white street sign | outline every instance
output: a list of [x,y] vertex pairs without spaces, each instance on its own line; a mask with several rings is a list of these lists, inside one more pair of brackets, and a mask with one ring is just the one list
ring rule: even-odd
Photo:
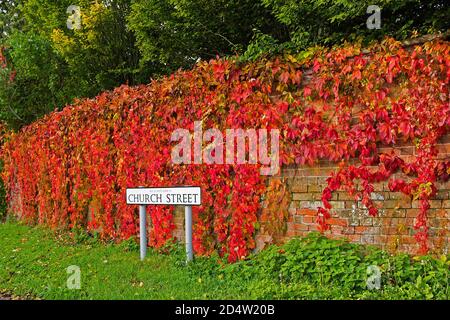
[[172,205],[195,206],[201,205],[201,191],[200,187],[162,187],[160,188],[128,188],[126,191],[126,198],[127,204],[144,205]]
[[141,260],[145,260],[147,245],[147,238],[146,205],[185,205],[185,234],[186,256],[186,261],[189,262],[193,260],[192,227],[192,206],[197,206],[201,205],[201,191],[200,187],[189,187],[179,186],[181,187],[137,188],[127,188],[126,193],[126,203],[130,205],[139,205],[140,253]]

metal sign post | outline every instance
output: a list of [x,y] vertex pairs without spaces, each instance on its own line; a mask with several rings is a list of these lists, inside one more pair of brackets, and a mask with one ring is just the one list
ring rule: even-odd
[[140,225],[139,223],[140,233],[140,258],[142,262],[144,260],[146,256],[147,246],[146,225],[146,205],[140,205],[139,208],[139,217]]
[[186,254],[186,258],[187,262],[189,262],[193,260],[193,256],[192,235],[192,206],[185,206],[185,238]]
[[126,191],[126,198],[127,204],[139,205],[140,237],[140,259],[144,261],[147,249],[146,224],[146,209],[147,205],[185,205],[185,227],[186,261],[190,263],[193,259],[192,230],[192,206],[197,206],[201,205],[201,191],[200,187],[173,187],[151,188],[128,188]]

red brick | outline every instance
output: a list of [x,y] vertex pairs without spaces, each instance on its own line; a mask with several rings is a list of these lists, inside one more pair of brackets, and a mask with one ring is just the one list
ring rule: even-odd
[[287,230],[286,233],[286,237],[291,238],[296,237],[294,236],[298,236],[298,235],[294,230]]
[[347,221],[343,219],[331,218],[328,220],[329,224],[337,226],[348,226],[348,225]]
[[387,241],[387,236],[385,235],[374,235],[374,243],[379,244],[381,245],[386,243]]
[[389,195],[388,193],[380,192],[372,192],[371,195],[371,199],[374,200],[380,201],[384,201],[389,199]]
[[300,208],[300,202],[298,201],[291,201],[289,205],[289,209],[296,209]]
[[373,222],[373,226],[375,227],[379,227],[383,225],[384,218],[380,216],[377,216],[372,218]]
[[398,218],[402,218],[406,217],[406,210],[409,210],[407,209],[386,209],[385,212],[387,216],[392,217]]
[[[311,193],[310,196],[311,194],[311,199],[315,200],[316,201],[321,201],[322,199],[322,193]],[[332,195],[331,200],[335,201],[338,200],[338,195],[336,193],[332,193]]]
[[380,227],[375,226],[370,228],[369,228],[367,232],[365,233],[368,234],[377,235],[382,234],[382,228]]
[[292,198],[293,201],[308,200],[315,200],[312,196],[311,194],[307,193],[293,193]]
[[289,231],[294,231],[295,227],[295,223],[293,222],[289,222],[286,224],[287,226],[286,230]]
[[331,228],[331,234],[334,235],[343,235],[342,230],[343,232],[343,228],[342,226],[332,225]]
[[308,224],[315,224],[316,222],[316,217],[312,216],[302,216],[303,223]]
[[342,218],[348,218],[352,216],[352,210],[348,209],[333,209],[332,211],[333,215],[332,215],[333,217]]
[[439,190],[434,198],[437,199],[441,200],[445,200],[449,201],[450,197],[449,191],[447,190]]
[[315,216],[317,216],[317,212],[316,210],[308,209],[298,209],[297,211],[297,215]]
[[398,207],[401,208],[411,208],[411,198],[409,197],[410,196],[402,195],[398,201]]
[[361,219],[361,225],[366,226],[372,226],[373,224],[373,218],[371,217],[365,217]]
[[387,153],[396,152],[394,153],[399,154],[399,151],[391,147],[382,147],[378,148],[378,150],[380,153]]
[[392,226],[390,227],[388,227],[384,229],[384,232],[388,235],[398,235],[402,233],[398,230],[398,227]]
[[[429,200],[430,208],[442,208],[442,201],[440,200]],[[412,208],[420,208],[420,201],[418,200],[416,200],[412,202]]]
[[406,147],[399,148],[400,150],[400,154],[403,155],[414,155],[415,149],[415,147],[411,146]]
[[406,196],[400,192],[389,192],[389,199],[393,200],[397,200],[402,198]]
[[294,178],[290,190],[293,192],[303,193],[307,192],[307,185],[305,180],[303,179]]
[[354,229],[355,229],[355,233],[360,234],[365,232],[368,228],[367,226],[355,226]]
[[346,235],[350,235],[355,234],[355,227],[349,226],[350,227],[345,227],[342,229],[342,233]]
[[360,242],[363,244],[373,244],[375,243],[374,238],[374,236],[372,235],[362,235],[361,238]]
[[361,236],[362,235],[356,234],[352,235],[347,235],[346,237],[349,241],[357,243],[360,242]]
[[427,218],[435,218],[437,216],[438,210],[441,210],[439,209],[431,209],[427,210]]
[[355,196],[353,195],[348,194],[350,193],[344,192],[339,192],[337,193],[338,195],[338,200],[349,200],[353,201],[355,200]]
[[450,134],[447,134],[445,135],[441,137],[440,136],[439,142],[442,143],[450,143]]
[[284,168],[284,169],[281,170],[281,176],[284,177],[294,177],[295,173],[295,170],[289,169]]
[[379,192],[383,191],[384,189],[384,183],[375,183],[373,184],[374,190],[374,191]]
[[[417,248],[413,227],[416,217],[419,213],[419,201],[412,202],[410,197],[398,192],[390,192],[386,182],[374,183],[374,194],[381,194],[385,200],[375,200],[380,209],[379,214],[376,218],[368,217],[366,208],[358,207],[358,202],[344,190],[333,192],[331,201],[332,207],[331,230],[326,233],[328,237],[339,238],[344,236],[351,241],[362,243],[370,243],[396,251],[403,250],[414,252]],[[287,231],[283,237],[275,237],[274,242],[286,241],[293,236],[303,236],[317,229],[316,218],[317,213],[316,208],[323,205],[321,201],[322,191],[326,184],[325,180],[329,173],[336,170],[336,165],[327,161],[320,161],[313,167],[290,167],[281,173],[288,177],[288,185],[292,198],[289,211],[289,219]],[[432,208],[427,212],[427,220],[430,228],[429,238],[430,246],[439,252],[448,247],[449,237],[448,233],[450,206],[450,181],[435,183],[438,191],[430,203]],[[409,158],[413,161],[414,149],[413,144],[399,143],[392,149],[403,158]],[[450,133],[445,138],[447,145],[442,144],[437,147],[444,152],[439,155],[440,158],[450,153]],[[176,216],[176,224],[182,226],[184,225],[181,211],[180,218]],[[358,159],[350,159],[349,163],[359,165]],[[405,179],[403,173],[397,173],[395,177]],[[259,230],[260,234],[264,234],[264,226]],[[391,146],[382,146],[387,151]]]
[[405,236],[407,235],[400,237],[400,242],[404,244],[416,244],[417,242],[415,238],[413,237],[415,236]]
[[296,232],[299,231],[308,231],[309,229],[307,225],[301,224],[295,224],[294,229]]
[[321,201],[300,201],[300,208],[305,209],[314,209],[314,210],[318,208],[318,207],[322,207],[323,205]]
[[444,182],[439,182],[436,184],[438,189],[443,190],[450,190],[450,178],[448,181]]
[[411,208],[411,203],[410,199],[400,199],[396,200],[391,200],[379,201],[375,201],[373,202],[381,206],[383,208],[389,209],[402,208]]
[[354,201],[345,201],[344,203],[344,207],[347,209],[353,209],[354,205],[356,208],[356,202]]
[[436,215],[436,217],[439,217],[444,219],[447,220],[450,218],[450,210],[442,209],[441,210],[437,210]]
[[436,147],[439,153],[446,154],[450,154],[450,144],[437,144]]
[[419,214],[419,210],[417,209],[407,209],[406,212],[406,217],[409,217],[414,218]]
[[331,201],[329,202],[333,209],[344,209],[345,207],[345,203],[342,201]]
[[323,188],[320,186],[316,184],[309,184],[307,188],[307,192],[310,193],[315,192],[319,192],[323,191]]

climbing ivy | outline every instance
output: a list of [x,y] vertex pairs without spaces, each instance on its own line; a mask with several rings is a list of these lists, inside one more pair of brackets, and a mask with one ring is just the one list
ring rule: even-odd
[[[248,164],[240,165],[178,165],[171,162],[171,134],[175,129],[184,128],[193,131],[194,122],[202,120],[204,128],[216,128],[224,132],[227,128],[280,129],[280,161],[282,165],[313,165],[322,158],[339,163],[339,170],[328,178],[322,197],[323,207],[318,209],[317,222],[322,232],[329,228],[332,193],[339,189],[346,190],[363,203],[370,215],[377,215],[377,208],[370,198],[374,183],[387,180],[392,191],[400,191],[420,201],[420,211],[415,222],[416,236],[423,252],[427,250],[427,228],[426,214],[430,200],[436,192],[436,181],[449,179],[450,160],[440,158],[435,144],[449,131],[450,119],[449,93],[450,59],[448,42],[435,41],[412,47],[406,47],[390,38],[365,49],[357,45],[347,45],[330,49],[319,48],[297,56],[286,55],[243,63],[236,59],[219,59],[198,63],[192,70],[180,71],[149,84],[135,87],[123,86],[101,94],[94,99],[85,99],[41,119],[15,133],[5,136],[1,156],[4,162],[3,176],[11,212],[31,223],[44,223],[56,228],[84,228],[98,232],[103,238],[126,239],[137,232],[136,209],[125,204],[125,189],[133,186],[200,185],[203,191],[203,206],[194,209],[194,248],[197,254],[210,254],[215,251],[233,261],[243,258],[255,247],[254,237],[262,196],[266,190],[266,179],[259,174],[259,165]],[[173,238],[173,207],[150,207],[149,211],[152,227],[149,241],[152,246],[161,247]],[[415,143],[416,153],[408,159],[402,159],[393,153],[384,153],[379,150],[380,145],[394,145],[400,142]],[[269,203],[280,196],[281,186],[271,183],[265,200]]]

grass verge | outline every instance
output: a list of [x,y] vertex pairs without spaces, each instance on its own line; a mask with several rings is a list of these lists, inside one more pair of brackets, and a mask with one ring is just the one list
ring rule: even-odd
[[[391,255],[377,249],[324,238],[314,233],[303,239],[295,239],[280,247],[272,246],[260,253],[252,256],[247,260],[232,264],[227,264],[217,257],[197,258],[190,266],[185,266],[183,250],[177,246],[166,248],[166,255],[150,249],[146,261],[140,262],[137,243],[133,239],[117,244],[104,244],[93,238],[60,236],[43,227],[32,227],[10,222],[0,225],[0,292],[26,297],[49,299],[449,299],[449,256],[443,256],[438,259],[427,257],[411,257],[407,255]],[[67,289],[68,266],[79,266],[81,274],[81,286],[79,290]],[[368,266],[375,266],[379,272],[379,290],[374,277],[378,274],[368,272]],[[368,278],[373,288],[368,290]]]

